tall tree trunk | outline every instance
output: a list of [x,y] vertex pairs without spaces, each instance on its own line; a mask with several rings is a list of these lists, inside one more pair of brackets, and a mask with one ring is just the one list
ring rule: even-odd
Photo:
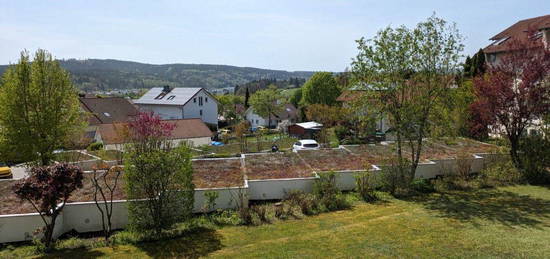
[[519,147],[519,137],[511,136],[509,139],[511,147],[510,150],[510,155],[512,159],[512,161],[515,167],[519,169],[522,167],[521,159],[520,159],[518,151]]

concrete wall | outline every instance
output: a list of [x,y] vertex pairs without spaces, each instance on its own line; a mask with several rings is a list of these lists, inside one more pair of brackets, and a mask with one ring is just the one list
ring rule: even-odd
[[[98,231],[102,229],[101,215],[94,201],[90,202],[82,202],[68,203],[63,210],[63,232],[67,232],[73,230],[73,229],[80,233],[85,232]],[[123,200],[119,201],[113,201],[113,214],[111,220],[113,229],[120,229],[125,227],[128,223],[128,218],[127,201]],[[100,205],[105,212],[104,204],[100,204]]]
[[[20,214],[4,215],[0,215],[0,243],[23,241],[32,240],[34,236],[32,235],[37,229],[42,228],[44,224],[39,214],[37,213],[32,213],[28,214]],[[56,221],[56,227],[54,232],[54,236],[57,237],[62,234],[63,222],[63,216],[59,215]],[[42,235],[37,236],[41,237]]]
[[248,180],[249,192],[249,200],[264,200],[283,199],[286,195],[286,194],[292,190],[300,190],[306,192],[312,192],[314,182],[318,177],[310,177],[308,178],[299,178],[279,179],[257,180]]
[[[343,191],[350,191],[355,189],[356,187],[356,177],[355,177],[358,173],[365,172],[365,170],[349,170],[347,171],[339,171],[335,172],[336,176],[336,184],[337,188]],[[371,166],[374,167],[368,171],[376,174],[379,173],[381,169],[375,166]]]
[[214,191],[218,192],[219,196],[215,202],[215,207],[211,209],[206,210],[211,211],[218,209],[234,209],[240,206],[248,207],[249,195],[248,188],[246,187],[224,188],[202,189],[196,189],[194,195],[194,212],[204,212],[206,204],[206,198],[204,194],[209,191]]

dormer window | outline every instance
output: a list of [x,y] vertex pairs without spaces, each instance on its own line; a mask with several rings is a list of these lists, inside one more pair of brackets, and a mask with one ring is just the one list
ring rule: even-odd
[[175,97],[175,95],[172,95],[168,97],[167,100],[173,100]]
[[163,98],[163,97],[167,94],[163,92],[161,93],[156,97],[153,99],[158,100],[159,100]]
[[493,44],[494,46],[502,44],[504,42],[510,38],[511,37],[505,37],[500,39],[499,39],[494,42]]

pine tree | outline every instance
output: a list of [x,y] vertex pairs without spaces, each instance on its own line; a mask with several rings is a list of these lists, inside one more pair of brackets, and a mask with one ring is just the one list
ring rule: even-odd
[[248,87],[246,88],[245,97],[245,109],[248,109],[249,107],[249,100],[250,96]]
[[465,62],[463,66],[464,74],[465,77],[471,77],[471,71],[472,61],[469,55],[466,58]]

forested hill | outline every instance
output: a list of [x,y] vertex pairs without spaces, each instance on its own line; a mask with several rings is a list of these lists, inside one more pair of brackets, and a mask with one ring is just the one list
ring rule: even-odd
[[[309,78],[313,72],[303,71],[291,72],[280,70],[273,70],[248,67],[240,67],[224,65],[189,64],[173,64],[157,65],[126,61],[107,59],[90,59],[82,60],[70,59],[68,60],[60,60],[61,65],[71,73],[73,80],[79,89],[89,91],[120,89],[148,88],[169,85],[175,87],[189,87],[222,88],[232,87],[256,80],[267,78],[281,80],[287,80],[291,78]],[[5,71],[8,65],[0,65],[0,74]]]
[[306,79],[304,78],[290,78],[287,80],[278,80],[275,78],[271,78],[267,79],[262,79],[256,80],[243,84],[235,86],[234,91],[235,94],[244,96],[248,87],[249,94],[252,94],[259,90],[267,89],[271,85],[275,85],[279,89],[283,89],[296,88],[300,87],[305,83]]

